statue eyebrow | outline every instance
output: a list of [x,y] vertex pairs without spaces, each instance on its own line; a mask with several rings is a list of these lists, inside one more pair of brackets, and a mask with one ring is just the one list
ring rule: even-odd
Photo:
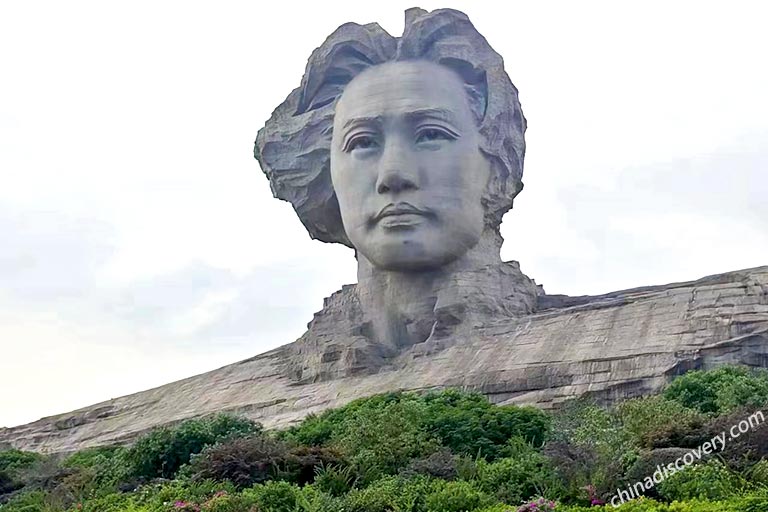
[[436,117],[455,124],[453,113],[450,110],[442,108],[426,108],[405,113],[406,120],[412,121],[419,118],[428,117]]
[[353,125],[371,123],[376,123],[380,124],[382,120],[382,116],[371,116],[369,117],[360,117],[352,118],[346,121],[342,127],[342,131]]
[[[455,124],[453,113],[450,110],[442,108],[425,108],[407,112],[403,116],[410,122],[411,122],[419,118],[430,117],[436,117]],[[371,123],[376,123],[380,124],[383,120],[383,116],[379,115],[377,116],[367,116],[352,118],[348,120],[343,124],[342,129],[344,130],[353,125]]]

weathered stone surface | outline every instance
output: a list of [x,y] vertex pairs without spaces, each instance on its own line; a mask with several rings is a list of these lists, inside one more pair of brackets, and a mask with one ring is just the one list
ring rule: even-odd
[[353,246],[358,264],[358,284],[336,296],[298,344],[309,349],[290,371],[302,379],[344,376],[350,371],[371,373],[389,365],[409,346],[451,337],[491,321],[533,313],[540,289],[515,266],[501,262],[499,224],[522,188],[525,121],[516,91],[504,68],[503,61],[462,12],[449,9],[407,11],[403,36],[394,38],[376,25],[342,24],[310,57],[301,83],[276,110],[257,135],[255,153],[276,197],[290,201],[312,237]]
[[[256,138],[255,155],[269,180],[274,196],[291,203],[312,238],[352,246],[342,223],[342,217],[331,177],[331,147],[337,103],[348,85],[364,72],[387,63],[420,61],[436,63],[452,71],[462,82],[478,122],[480,148],[493,164],[493,178],[488,185],[486,203],[490,223],[496,228],[522,188],[523,162],[525,151],[524,133],[527,125],[518,100],[518,92],[505,71],[503,59],[476,29],[464,13],[451,9],[438,9],[431,12],[416,8],[406,10],[404,33],[399,37],[390,35],[376,23],[365,24],[346,23],[337,28],[310,56],[301,82],[275,110]],[[441,77],[428,77],[435,81]]]
[[247,360],[164,386],[0,432],[0,442],[31,450],[64,451],[127,440],[156,426],[220,411],[238,412],[272,427],[286,426],[309,414],[365,396],[392,390],[422,390],[452,386],[480,391],[498,403],[531,403],[550,408],[575,395],[590,394],[604,401],[656,391],[672,376],[690,369],[732,362],[768,367],[768,267],[729,273],[693,282],[635,289],[594,297],[548,296],[512,262],[501,262],[499,223],[522,188],[525,120],[516,93],[500,58],[462,12],[446,9],[431,12],[409,9],[402,37],[392,37],[376,25],[343,24],[311,56],[301,83],[275,111],[257,137],[255,153],[276,197],[290,201],[312,237],[355,247],[359,280],[330,297],[298,341]]
[[[709,277],[697,281],[642,288],[589,297],[539,296],[540,312],[520,318],[504,318],[453,337],[435,339],[408,347],[371,374],[353,346],[322,344],[312,347],[299,341],[215,371],[22,426],[0,430],[0,445],[7,443],[26,450],[65,451],[114,442],[126,442],[147,429],[167,423],[220,411],[238,412],[274,428],[292,424],[309,413],[341,405],[356,398],[391,390],[423,390],[452,386],[481,391],[497,403],[524,403],[552,407],[574,395],[589,394],[605,402],[656,391],[673,376],[695,368],[707,368],[731,362],[768,367],[768,266]],[[316,374],[296,376],[295,368],[305,366],[307,357],[327,365]],[[327,308],[340,307],[355,287],[347,287],[326,302]],[[345,358],[345,372],[332,364]]]

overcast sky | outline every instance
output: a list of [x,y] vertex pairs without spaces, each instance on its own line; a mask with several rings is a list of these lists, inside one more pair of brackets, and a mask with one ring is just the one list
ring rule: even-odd
[[[251,151],[256,133],[275,108],[299,82],[308,56],[340,23],[377,21],[393,35],[401,35],[404,9],[414,1],[364,2],[116,2],[3,1],[0,8],[0,426],[11,426],[149,388],[243,359],[298,338],[325,296],[356,279],[352,251],[310,240],[289,204],[274,200]],[[524,191],[503,223],[504,258],[519,260],[523,270],[551,293],[595,294],[624,288],[693,279],[721,272],[768,264],[768,88],[766,10],[760,3],[722,2],[541,2],[533,0],[502,2],[420,2],[422,8],[454,7],[463,10],[504,59],[529,122]]]

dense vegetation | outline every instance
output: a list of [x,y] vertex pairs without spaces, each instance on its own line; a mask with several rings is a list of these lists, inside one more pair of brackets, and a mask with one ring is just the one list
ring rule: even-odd
[[[495,406],[479,395],[450,390],[427,394],[391,393],[355,401],[344,407],[306,418],[302,423],[286,430],[269,432],[247,419],[224,415],[191,420],[149,432],[131,446],[114,446],[89,449],[66,455],[43,455],[15,450],[0,451],[0,512],[387,512],[506,512],[614,510],[609,503],[619,488],[624,490],[742,421],[768,405],[768,371],[726,367],[707,372],[691,372],[673,381],[661,395],[627,400],[607,409],[584,400],[573,401],[551,414],[529,407]],[[750,430],[683,471],[675,473],[617,509],[626,512],[768,512],[768,426],[753,424]]]

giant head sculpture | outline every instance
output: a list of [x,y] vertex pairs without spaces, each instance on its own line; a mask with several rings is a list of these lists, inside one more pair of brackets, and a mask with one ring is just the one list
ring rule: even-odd
[[406,272],[437,269],[462,258],[480,244],[497,254],[501,244],[498,225],[522,187],[525,122],[516,90],[503,68],[503,61],[463,13],[445,8],[428,13],[420,9],[407,10],[403,37],[392,37],[377,24],[360,25],[351,23],[340,26],[311,56],[301,83],[275,111],[257,137],[255,153],[276,197],[290,202],[313,238],[355,247],[358,259],[377,269]]

